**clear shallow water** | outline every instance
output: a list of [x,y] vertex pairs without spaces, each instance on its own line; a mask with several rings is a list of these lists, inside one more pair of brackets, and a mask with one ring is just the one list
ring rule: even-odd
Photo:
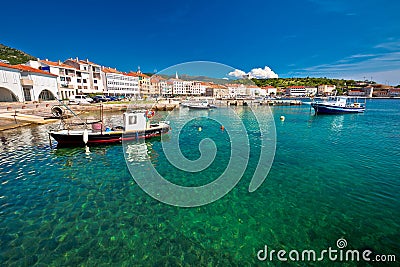
[[[364,114],[333,116],[311,116],[309,106],[293,107],[274,107],[277,135],[277,149],[273,166],[264,184],[252,194],[247,191],[250,180],[257,164],[259,141],[256,134],[251,133],[255,126],[254,118],[243,108],[239,108],[245,123],[250,131],[251,163],[241,181],[228,195],[209,205],[196,208],[177,208],[160,203],[145,194],[135,183],[126,167],[121,145],[93,147],[89,156],[81,149],[50,149],[46,130],[50,125],[15,130],[1,133],[0,158],[0,265],[30,266],[61,265],[152,265],[156,266],[197,265],[272,265],[280,262],[259,262],[255,254],[266,245],[272,249],[313,249],[317,251],[336,246],[336,239],[345,238],[349,249],[369,248],[378,254],[395,254],[399,258],[400,230],[400,160],[400,100],[374,100],[367,103],[368,111]],[[210,168],[199,174],[185,174],[166,163],[159,138],[146,142],[144,153],[148,153],[157,169],[169,179],[179,184],[195,186],[209,182],[222,172],[229,156],[228,138],[214,122],[204,119],[195,121],[185,128],[181,140],[183,154],[192,159],[199,157],[198,140],[211,136],[216,142],[220,151]],[[112,115],[108,119],[117,123],[120,116]],[[281,114],[287,118],[284,122],[278,121]],[[137,157],[139,161],[143,151],[140,147]],[[263,106],[258,111],[263,113]]]

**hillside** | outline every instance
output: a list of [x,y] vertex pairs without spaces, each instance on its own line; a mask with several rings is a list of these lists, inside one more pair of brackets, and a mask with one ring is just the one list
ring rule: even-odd
[[12,65],[25,63],[30,60],[36,60],[36,58],[22,51],[0,44],[0,59],[3,60],[7,60]]
[[325,78],[315,78],[308,77],[304,78],[287,78],[265,79],[252,79],[256,85],[261,86],[273,86],[277,88],[279,87],[284,88],[290,86],[305,86],[316,87],[319,85],[323,84],[336,85],[337,88],[342,88],[354,85],[356,81],[352,80],[337,79]]

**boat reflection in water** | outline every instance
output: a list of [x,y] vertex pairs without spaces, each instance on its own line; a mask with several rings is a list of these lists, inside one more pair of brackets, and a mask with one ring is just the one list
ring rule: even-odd
[[151,143],[143,142],[130,142],[125,144],[125,150],[126,160],[129,162],[143,162],[149,160],[149,158],[148,154],[150,154],[151,153],[152,145]]

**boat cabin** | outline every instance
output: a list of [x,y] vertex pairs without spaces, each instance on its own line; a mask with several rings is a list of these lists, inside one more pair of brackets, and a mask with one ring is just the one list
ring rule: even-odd
[[318,103],[325,104],[330,106],[343,107],[361,107],[365,106],[365,103],[360,103],[358,100],[358,98],[342,96],[331,96],[326,99],[327,100],[321,101],[315,101]]
[[144,130],[147,128],[147,120],[146,111],[130,111],[132,112],[127,112],[123,114],[123,118],[125,131],[129,131]]

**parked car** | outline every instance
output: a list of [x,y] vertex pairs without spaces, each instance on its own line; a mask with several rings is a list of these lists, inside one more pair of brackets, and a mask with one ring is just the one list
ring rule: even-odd
[[118,101],[118,98],[115,96],[107,96],[105,97],[109,100],[107,101]]
[[69,104],[89,104],[93,102],[93,99],[85,95],[72,95],[69,99]]
[[105,96],[101,95],[97,95],[93,97],[93,101],[96,103],[103,102],[107,102],[108,100]]

